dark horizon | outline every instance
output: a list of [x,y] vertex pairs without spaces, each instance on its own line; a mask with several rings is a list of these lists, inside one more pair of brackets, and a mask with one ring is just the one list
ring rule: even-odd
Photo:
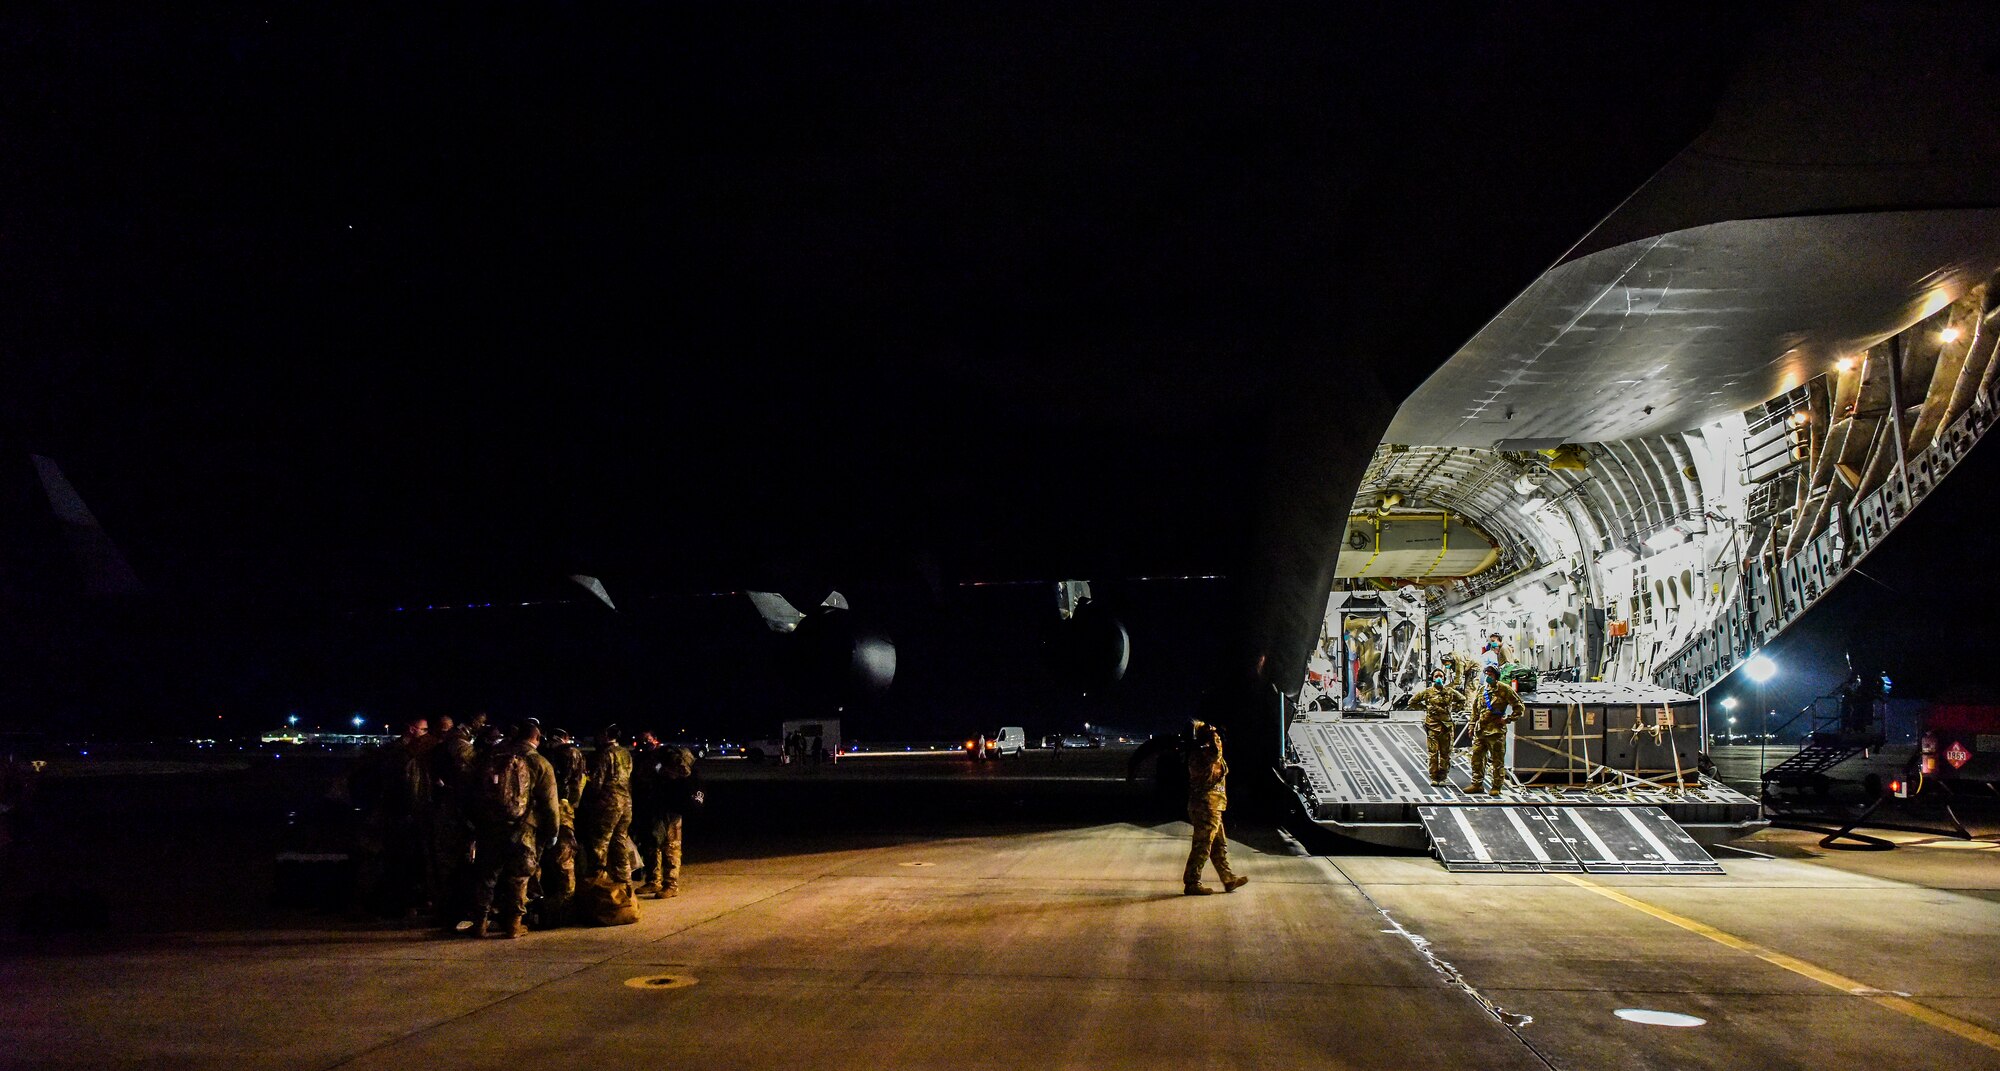
[[[645,598],[771,587],[810,603],[831,588],[870,596],[908,652],[886,723],[907,724],[988,663],[1020,702],[1070,710],[1030,679],[1036,615],[1009,608],[1004,629],[937,622],[964,582],[1223,575],[1187,606],[1151,606],[1133,589],[1134,668],[1120,698],[1153,725],[1184,718],[1230,656],[1248,544],[1316,455],[1285,456],[1287,430],[1411,388],[1698,133],[1759,16],[1722,4],[1498,12],[1279,12],[1213,25],[1188,9],[963,11],[518,12],[472,25],[438,14],[9,12],[0,41],[16,149],[0,167],[19,196],[0,206],[0,272],[18,296],[0,322],[13,375],[0,401],[7,550],[0,574],[16,652],[60,685],[82,679],[106,719],[131,706],[258,719],[290,689],[387,709],[476,701],[480,681],[364,685],[382,666],[353,664],[349,687],[330,680],[341,658],[406,663],[340,631],[403,604],[575,600],[576,637],[537,641],[601,676],[634,666],[628,694],[580,685],[599,705],[643,705],[647,680],[717,681],[715,710],[759,705],[767,636],[737,607],[711,638],[744,646],[701,662],[673,625],[635,625]],[[1864,568],[1900,595],[1845,584],[1775,649],[1802,668],[1775,688],[1816,686],[1834,649],[1869,628],[1911,693],[1980,685],[1976,638],[1949,631],[2000,594],[1980,569],[1928,592],[1952,525],[1969,532],[2000,475],[1980,450]],[[74,587],[24,468],[29,451],[57,459],[151,593],[100,625],[66,607]],[[601,615],[563,577],[601,576],[626,614]]]

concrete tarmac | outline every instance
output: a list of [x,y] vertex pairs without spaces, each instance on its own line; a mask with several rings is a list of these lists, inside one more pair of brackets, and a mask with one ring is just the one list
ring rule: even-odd
[[[754,855],[713,843],[692,846],[683,897],[643,903],[638,926],[550,931],[511,941],[435,937],[425,931],[287,915],[272,927],[12,939],[0,948],[0,1067],[15,1068],[887,1068],[1661,1068],[2000,1067],[2000,992],[2000,843],[1907,838],[1898,852],[1822,853],[1806,835],[1770,831],[1747,844],[1779,858],[1727,858],[1721,879],[1450,875],[1423,856],[1307,856],[1273,830],[1241,829],[1230,854],[1252,883],[1234,895],[1181,896],[1187,824],[1116,821],[1088,825],[988,825],[965,835],[834,831],[763,841]],[[1684,1013],[1706,1025],[1669,1028],[1618,1019],[1621,1007]]]

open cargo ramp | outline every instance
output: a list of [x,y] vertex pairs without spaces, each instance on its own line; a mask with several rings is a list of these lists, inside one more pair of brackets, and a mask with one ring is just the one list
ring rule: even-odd
[[1545,807],[1541,810],[1587,872],[1639,874],[1723,874],[1723,870],[1706,851],[1659,808],[1647,806]]
[[1460,872],[1581,872],[1583,867],[1538,808],[1507,806],[1422,806],[1416,811],[1445,869]]
[[1418,807],[1418,816],[1442,865],[1452,872],[1497,873],[1570,872],[1648,874],[1722,874],[1722,868],[1662,810],[1648,806],[1525,806],[1476,804]]

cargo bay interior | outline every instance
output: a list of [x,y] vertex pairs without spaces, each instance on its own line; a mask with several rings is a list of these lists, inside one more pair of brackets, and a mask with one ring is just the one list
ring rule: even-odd
[[[1369,464],[1345,531],[1320,643],[1287,730],[1291,784],[1316,823],[1354,839],[1431,849],[1472,869],[1675,870],[1713,865],[1679,831],[1709,844],[1762,824],[1757,803],[1700,773],[1705,691],[1748,662],[1848,572],[1934,488],[1993,423],[1999,295],[1993,281],[2000,216],[1986,210],[1735,220],[1611,247],[1556,266],[1510,304],[1403,405]],[[1500,797],[1466,796],[1463,750],[1444,790],[1428,784],[1419,714],[1407,701],[1447,652],[1480,660],[1493,633],[1532,688],[1509,749],[1510,789]]]

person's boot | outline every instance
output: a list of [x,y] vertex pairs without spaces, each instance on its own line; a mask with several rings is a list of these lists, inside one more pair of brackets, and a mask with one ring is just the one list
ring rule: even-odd
[[669,884],[662,887],[655,899],[663,899],[678,896],[680,892],[680,887],[676,884]]
[[1212,895],[1215,891],[1200,883],[1187,884],[1184,889],[1184,895],[1194,896],[1199,895]]
[[1247,877],[1238,875],[1223,880],[1223,892],[1228,893],[1232,892],[1248,883]]
[[529,931],[521,915],[513,915],[505,922],[488,926],[483,936],[491,938],[508,939],[515,939],[526,935]]
[[475,923],[469,932],[472,937],[481,938],[495,936],[495,928],[492,922],[487,918],[483,917]]
[[650,898],[660,898],[662,893],[662,886],[649,880],[635,889],[635,895]]

